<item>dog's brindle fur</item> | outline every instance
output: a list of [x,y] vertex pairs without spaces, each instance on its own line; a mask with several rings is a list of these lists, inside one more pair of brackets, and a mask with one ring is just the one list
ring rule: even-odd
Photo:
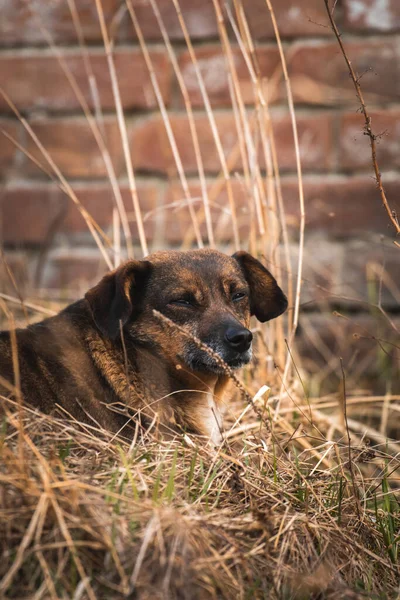
[[[168,251],[155,253],[144,260],[131,260],[107,275],[79,301],[69,306],[56,316],[16,332],[22,397],[27,403],[47,413],[53,413],[59,405],[77,420],[94,425],[100,425],[113,432],[133,433],[131,414],[141,415],[141,420],[152,420],[156,414],[161,427],[174,431],[181,429],[210,437],[215,442],[220,441],[222,397],[228,378],[219,364],[192,339],[162,321],[153,311],[157,310],[214,350],[232,368],[240,367],[251,359],[251,334],[248,329],[251,314],[263,322],[279,316],[287,307],[286,298],[273,277],[259,262],[246,252],[238,252],[231,258],[215,250],[197,250],[186,252]],[[0,332],[0,375],[14,385],[12,346],[9,332]]]

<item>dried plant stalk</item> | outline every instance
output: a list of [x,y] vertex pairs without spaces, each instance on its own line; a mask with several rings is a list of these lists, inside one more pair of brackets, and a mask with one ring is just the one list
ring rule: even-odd
[[[293,133],[296,162],[296,167],[298,182],[298,188],[300,211],[299,238],[299,252],[297,270],[297,278],[295,300],[293,310],[293,321],[288,343],[289,348],[292,346],[298,323],[300,304],[300,300],[302,281],[302,273],[304,253],[305,211],[304,196],[299,143],[293,96],[284,53],[274,11],[270,0],[266,0],[266,4],[269,10],[278,47],[284,78]],[[281,393],[286,383],[289,373],[291,362],[290,355],[288,351],[283,376]],[[279,412],[280,406],[280,402],[278,402],[275,413],[276,417]]]
[[331,26],[339,45],[347,66],[348,70],[356,91],[356,94],[361,106],[361,111],[364,117],[364,132],[368,137],[370,142],[372,163],[378,188],[380,193],[383,205],[394,228],[396,233],[400,235],[400,225],[398,216],[395,211],[391,209],[384,189],[381,173],[377,162],[376,141],[377,137],[373,132],[371,125],[371,118],[367,109],[360,83],[360,79],[356,74],[349,58],[348,57],[333,15],[336,4],[336,1],[331,11],[329,4],[329,0],[324,0],[325,5]]
[[146,62],[152,84],[160,110],[167,134],[185,196],[197,242],[200,249],[204,246],[196,214],[194,210],[186,177],[168,115],[153,67],[152,62],[133,7],[131,0],[125,0],[134,28],[139,40],[140,46]]
[[156,2],[155,0],[149,0],[158,24],[173,67],[184,102],[189,124],[200,182],[202,194],[207,232],[208,244],[211,248],[215,247],[215,240],[208,193],[207,186],[199,141],[193,112],[187,88],[173,48]]
[[81,204],[74,191],[57,166],[49,154],[43,146],[34,132],[26,120],[20,113],[9,97],[1,87],[0,89],[0,93],[14,113],[20,122],[29,134],[54,172],[55,172],[63,187],[67,191],[68,195],[75,204],[86,222],[89,229],[109,269],[112,270],[112,264],[104,246],[93,224],[93,220],[88,212]]
[[227,190],[229,203],[231,214],[235,249],[239,250],[240,244],[239,233],[237,221],[236,209],[231,182],[230,176],[221,141],[216,124],[215,119],[197,59],[187,28],[185,21],[182,14],[178,0],[172,0],[174,5],[189,53],[196,75],[202,97],[211,128],[222,169]]
[[[56,57],[60,66],[64,73],[82,109],[89,126],[97,144],[103,161],[120,216],[125,238],[128,258],[133,256],[133,243],[125,207],[109,151],[106,144],[104,133],[101,132],[98,124],[92,114],[81,90],[62,53],[54,43],[51,35],[39,22],[38,25],[49,46]],[[73,0],[68,0],[71,12],[74,17],[73,21],[76,28],[83,54],[85,69],[87,71],[93,98],[97,113],[101,115],[101,110],[98,106],[98,96],[95,78],[91,70],[89,57],[85,47],[80,28],[78,14]]]
[[119,90],[118,79],[114,61],[112,44],[109,38],[103,10],[101,0],[95,0],[106,55],[108,64],[117,116],[122,143],[129,184],[136,220],[143,257],[148,254],[148,248],[137,190],[130,151],[128,135],[123,111],[121,98]]

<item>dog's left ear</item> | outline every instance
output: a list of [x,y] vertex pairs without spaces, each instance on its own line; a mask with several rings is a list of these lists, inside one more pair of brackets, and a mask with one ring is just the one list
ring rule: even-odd
[[244,251],[239,251],[232,256],[237,260],[250,288],[250,304],[251,314],[256,316],[259,321],[265,322],[279,316],[286,310],[288,303],[285,295],[270,272],[256,259],[248,253]]
[[112,339],[116,339],[120,333],[120,321],[123,326],[127,323],[135,308],[139,303],[140,293],[150,272],[151,265],[150,261],[141,261],[131,260],[104,276],[100,282],[86,293],[85,298],[88,301],[91,313],[96,325],[103,335]]

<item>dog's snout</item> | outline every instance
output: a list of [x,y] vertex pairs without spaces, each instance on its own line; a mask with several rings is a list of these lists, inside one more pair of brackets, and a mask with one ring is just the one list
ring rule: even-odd
[[229,327],[225,333],[225,338],[231,348],[238,352],[243,352],[247,351],[250,347],[253,337],[252,333],[248,329],[240,327]]

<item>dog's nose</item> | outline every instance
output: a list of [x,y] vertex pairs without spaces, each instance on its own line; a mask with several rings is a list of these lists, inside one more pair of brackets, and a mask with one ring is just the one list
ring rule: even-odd
[[229,327],[225,334],[225,338],[231,348],[238,352],[243,352],[247,351],[250,347],[253,337],[252,332],[245,328]]

